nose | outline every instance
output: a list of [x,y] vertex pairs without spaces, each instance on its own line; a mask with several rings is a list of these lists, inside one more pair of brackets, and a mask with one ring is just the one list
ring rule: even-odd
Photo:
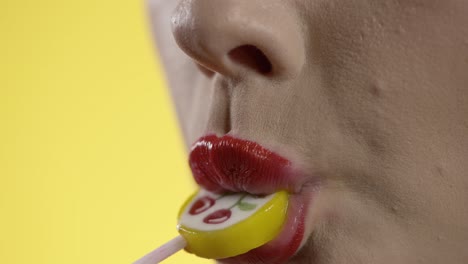
[[172,18],[173,33],[176,41],[182,50],[200,65],[213,73],[218,73],[225,76],[242,77],[248,76],[279,77],[295,77],[301,70],[305,60],[304,47],[304,41],[302,37],[300,24],[292,8],[287,5],[292,1],[269,0],[184,0],[179,5]]

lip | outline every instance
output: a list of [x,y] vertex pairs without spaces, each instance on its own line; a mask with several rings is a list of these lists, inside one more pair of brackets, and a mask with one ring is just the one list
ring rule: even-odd
[[226,264],[238,264],[242,263],[249,264],[280,264],[285,263],[296,254],[305,241],[305,222],[307,211],[310,201],[303,196],[293,195],[290,199],[288,209],[286,222],[283,224],[283,228],[275,239],[257,248],[251,250],[246,253],[234,257],[217,260],[221,263]]
[[213,135],[206,135],[193,144],[189,158],[189,164],[195,180],[200,186],[208,191],[220,193],[231,192],[244,192],[261,195],[273,193],[285,189],[290,195],[286,219],[282,229],[276,238],[264,245],[238,256],[219,260],[222,263],[283,263],[293,256],[305,241],[305,225],[308,208],[313,199],[316,188],[308,183],[306,188],[306,176],[300,169],[296,168],[292,162],[252,141],[244,140],[228,135],[220,137]]
[[193,144],[189,158],[189,164],[194,178],[197,183],[206,190],[217,193],[228,192],[245,192],[259,195],[272,193],[281,190],[285,190],[291,193],[298,193],[304,184],[306,179],[305,175],[287,159],[271,151],[252,141],[239,139],[229,135],[225,135],[221,137],[214,135],[208,135],[201,138]]

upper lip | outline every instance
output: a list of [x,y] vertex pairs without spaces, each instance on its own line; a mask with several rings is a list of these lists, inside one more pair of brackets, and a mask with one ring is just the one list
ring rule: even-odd
[[189,164],[196,182],[204,189],[214,192],[245,192],[259,195],[272,193],[281,190],[285,190],[291,193],[298,192],[303,184],[302,178],[302,173],[287,159],[274,152],[263,147],[257,143],[252,141],[240,139],[229,135],[225,135],[221,137],[214,135],[207,135],[202,137],[193,144],[190,154],[189,160]]

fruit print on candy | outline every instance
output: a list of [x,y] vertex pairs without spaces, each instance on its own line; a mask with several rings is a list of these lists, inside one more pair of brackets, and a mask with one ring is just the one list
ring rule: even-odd
[[192,206],[189,211],[189,214],[194,215],[200,214],[201,213],[207,210],[212,207],[215,203],[215,199],[212,198],[208,196],[204,196],[195,201],[195,202]]

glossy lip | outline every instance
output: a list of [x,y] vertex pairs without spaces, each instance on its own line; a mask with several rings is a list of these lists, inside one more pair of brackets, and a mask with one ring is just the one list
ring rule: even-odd
[[254,249],[248,252],[234,257],[218,260],[220,263],[227,264],[238,264],[242,263],[255,264],[280,264],[285,263],[295,255],[306,240],[305,234],[305,221],[308,207],[310,200],[306,200],[304,196],[295,195],[290,198],[287,215],[287,218],[282,230],[276,238],[264,245]]
[[271,151],[252,141],[239,139],[229,135],[218,137],[214,135],[208,135],[201,138],[193,145],[189,159],[189,164],[196,182],[203,188],[209,191],[218,193],[233,192],[246,192],[259,195],[273,193],[280,190],[285,190],[289,192],[290,196],[286,221],[281,232],[275,239],[260,247],[238,256],[220,260],[221,263],[284,263],[296,253],[304,241],[305,223],[308,209],[319,184],[306,184],[306,176],[287,159]]
[[200,186],[209,191],[217,193],[227,192],[245,192],[259,195],[272,193],[281,190],[285,190],[291,193],[298,193],[305,183],[306,177],[299,169],[293,167],[292,163],[285,158],[271,151],[252,141],[244,140],[236,138],[230,135],[225,135],[221,137],[214,135],[208,135],[199,139],[192,147],[189,159],[189,164],[195,180]]

